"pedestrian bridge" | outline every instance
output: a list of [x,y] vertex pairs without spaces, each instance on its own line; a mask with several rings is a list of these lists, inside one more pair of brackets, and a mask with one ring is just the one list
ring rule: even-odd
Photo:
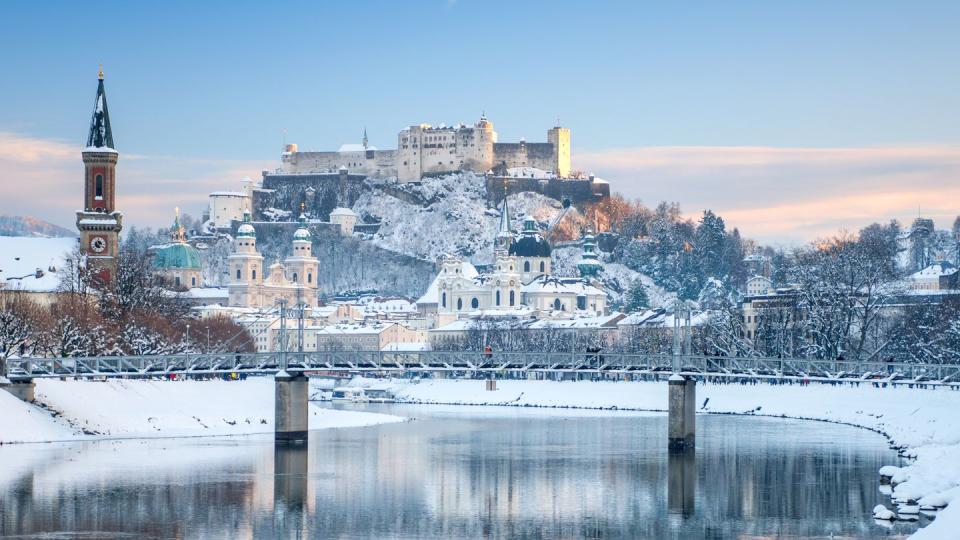
[[443,352],[339,351],[324,352],[217,353],[135,356],[109,356],[66,358],[11,358],[6,361],[7,376],[12,380],[57,377],[99,378],[106,377],[143,377],[219,375],[234,373],[269,374],[284,370],[292,374],[320,372],[403,374],[408,373],[433,373],[459,376],[509,374],[513,376],[572,373],[615,376],[667,376],[674,372],[674,361],[678,360],[679,375],[696,378],[769,379],[788,381],[853,382],[883,382],[891,384],[916,384],[960,387],[960,365],[950,364],[803,359],[795,358],[734,357],[662,354],[525,352]]

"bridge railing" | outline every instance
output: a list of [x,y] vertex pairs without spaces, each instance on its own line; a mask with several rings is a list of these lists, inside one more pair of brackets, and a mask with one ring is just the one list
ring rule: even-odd
[[[504,351],[312,351],[286,353],[287,366],[290,371],[404,372],[409,371],[506,372],[529,371],[658,374],[671,372],[673,357],[668,354],[642,354],[594,352]],[[924,382],[960,385],[960,365],[947,364],[753,357],[729,357],[685,355],[680,358],[680,368],[683,373],[694,376],[734,378],[738,377],[841,381],[865,380],[897,382]],[[223,353],[63,358],[11,358],[6,361],[8,377],[15,379],[46,377],[150,377],[179,374],[270,373],[278,371],[282,365],[281,352],[262,353]]]

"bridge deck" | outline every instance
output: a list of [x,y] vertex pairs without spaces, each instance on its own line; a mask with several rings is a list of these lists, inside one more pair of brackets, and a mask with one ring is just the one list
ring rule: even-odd
[[[7,360],[8,379],[17,380],[51,377],[142,377],[178,375],[211,375],[233,373],[264,374],[277,373],[284,364],[290,372],[332,371],[388,373],[421,372],[505,373],[510,372],[578,373],[652,375],[672,373],[672,355],[645,355],[618,353],[485,352],[440,352],[341,351],[343,352],[221,353],[149,356],[114,356],[71,358],[12,358]],[[691,376],[844,382],[855,381],[960,386],[960,365],[831,360],[767,358],[739,358],[688,355],[680,357],[680,373]]]

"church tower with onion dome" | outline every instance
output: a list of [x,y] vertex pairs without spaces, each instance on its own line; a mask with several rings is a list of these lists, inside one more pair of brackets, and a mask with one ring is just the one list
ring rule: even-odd
[[103,71],[101,67],[98,77],[98,87],[86,145],[81,153],[85,169],[84,208],[77,212],[77,227],[80,234],[80,247],[86,258],[87,271],[91,272],[98,283],[109,287],[115,278],[117,270],[117,259],[119,252],[119,235],[122,228],[122,213],[116,210],[115,201],[116,176],[115,172],[118,156],[114,143],[105,93]]

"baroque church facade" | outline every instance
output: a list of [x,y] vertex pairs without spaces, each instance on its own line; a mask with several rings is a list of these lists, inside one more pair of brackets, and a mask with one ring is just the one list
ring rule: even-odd
[[299,218],[299,227],[294,233],[292,243],[292,255],[283,262],[275,262],[264,272],[264,258],[257,250],[255,229],[247,212],[237,230],[232,253],[227,259],[230,277],[228,285],[229,306],[234,307],[265,309],[275,308],[282,300],[289,306],[303,305],[316,308],[317,302],[319,260],[312,255],[312,238],[302,213]]

